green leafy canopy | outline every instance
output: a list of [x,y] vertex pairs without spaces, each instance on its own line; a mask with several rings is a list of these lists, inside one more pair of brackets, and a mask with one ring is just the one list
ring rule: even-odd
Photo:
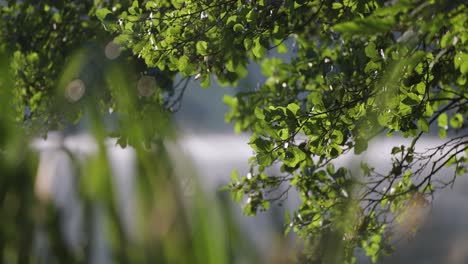
[[[245,204],[245,213],[252,215],[259,210],[267,210],[272,202],[282,201],[291,187],[298,192],[303,201],[297,210],[288,215],[286,230],[296,231],[306,244],[304,259],[338,263],[354,261],[354,249],[361,247],[375,261],[390,249],[390,235],[394,225],[406,221],[405,212],[426,203],[435,190],[452,183],[457,175],[466,173],[468,92],[467,86],[468,64],[468,7],[463,1],[363,0],[188,0],[147,0],[121,5],[104,1],[64,3],[57,9],[22,1],[2,8],[0,26],[8,30],[0,30],[1,49],[13,51],[11,67],[15,77],[17,120],[26,119],[33,123],[60,123],[63,118],[77,120],[80,116],[79,101],[74,109],[57,114],[52,87],[60,86],[59,76],[67,75],[59,70],[75,46],[81,46],[86,39],[103,39],[102,34],[114,36],[113,42],[125,51],[131,61],[141,66],[150,84],[149,68],[158,73],[153,76],[166,84],[137,98],[142,111],[154,105],[176,110],[189,79],[198,79],[203,87],[208,87],[212,78],[223,85],[234,84],[247,75],[248,63],[260,63],[265,82],[255,88],[224,99],[231,109],[225,120],[234,123],[236,132],[247,131],[253,133],[249,144],[256,153],[250,160],[251,173],[239,178],[235,174],[229,186],[234,199]],[[379,171],[362,162],[360,173],[351,174],[349,168],[338,168],[334,161],[347,153],[360,154],[367,150],[370,139],[385,133],[389,135],[397,134],[413,139],[411,144],[392,148],[391,171]],[[102,105],[116,107],[118,112],[129,113],[126,98],[116,98],[116,84],[98,92]],[[444,143],[423,153],[415,151],[421,137],[436,131]],[[454,168],[454,176],[444,182],[437,181],[435,174],[446,166]],[[17,35],[14,25],[26,21],[31,25],[24,34]],[[267,175],[266,169],[277,164],[281,167],[280,175]],[[54,22],[51,29],[39,28],[42,19]],[[178,84],[171,84],[176,72],[185,78]],[[82,21],[80,25],[70,25],[62,21],[79,21],[83,17],[94,17]],[[69,78],[76,78],[81,69],[71,69]],[[284,59],[276,53],[287,53],[288,59]],[[94,59],[81,58],[93,65]],[[32,112],[31,117],[25,118],[24,112]],[[97,77],[99,83],[110,83]],[[156,131],[145,132],[151,137]]]
[[[115,14],[120,19],[119,25],[111,31],[119,43],[143,58],[147,64],[165,70],[176,71],[187,77],[198,76],[204,86],[209,85],[210,76],[215,76],[220,84],[235,83],[246,74],[246,67],[251,61],[260,62],[266,81],[257,89],[224,98],[231,109],[225,119],[235,124],[236,131],[251,131],[252,137],[249,144],[256,153],[252,159],[250,176],[231,180],[230,189],[235,199],[249,198],[245,208],[247,214],[268,209],[270,202],[283,199],[284,192],[278,196],[273,190],[280,188],[295,188],[299,193],[303,203],[289,218],[288,228],[299,233],[311,250],[305,257],[323,259],[329,258],[328,253],[318,254],[322,239],[335,237],[342,253],[335,256],[338,260],[353,262],[355,247],[364,247],[374,261],[388,250],[389,232],[395,223],[383,223],[384,215],[400,215],[416,197],[428,197],[437,187],[432,176],[451,160],[457,174],[466,172],[466,135],[468,54],[467,5],[457,1],[374,1],[351,0],[334,1],[278,0],[244,1],[171,1],[157,0],[139,4],[136,0],[130,10]],[[379,172],[363,163],[362,177],[352,177],[347,168],[334,169],[333,161],[349,151],[359,154],[366,151],[370,139],[382,133],[399,134],[414,139],[409,146],[395,147],[392,151],[392,171]],[[417,140],[437,128],[440,138],[450,138],[437,149],[446,151],[442,158],[435,158],[435,152],[415,153]],[[275,164],[281,164],[282,175],[265,175],[264,170]],[[290,52],[291,58],[287,61],[271,56],[275,52]]]

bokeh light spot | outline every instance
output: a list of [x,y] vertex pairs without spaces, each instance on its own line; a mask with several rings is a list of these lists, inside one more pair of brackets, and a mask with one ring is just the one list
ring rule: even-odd
[[121,53],[120,45],[116,44],[116,43],[112,41],[108,43],[105,48],[105,55],[108,59],[113,60],[119,57]]
[[156,88],[156,80],[154,77],[150,76],[143,76],[138,82],[137,87],[139,96],[149,97],[150,96],[153,94]]
[[86,89],[83,81],[79,79],[75,79],[68,84],[66,88],[66,97],[69,101],[74,102],[75,102],[81,99],[84,94]]

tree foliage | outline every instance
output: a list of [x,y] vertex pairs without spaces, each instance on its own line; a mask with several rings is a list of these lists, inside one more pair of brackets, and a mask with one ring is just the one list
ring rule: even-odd
[[[254,215],[260,210],[267,210],[272,202],[281,202],[292,188],[298,192],[302,202],[298,209],[287,216],[286,231],[295,230],[306,243],[305,259],[321,262],[352,262],[356,248],[362,248],[374,261],[389,249],[394,223],[405,221],[409,211],[430,201],[434,191],[453,183],[457,175],[466,174],[467,139],[466,128],[467,116],[468,34],[465,29],[468,24],[466,1],[366,0],[196,0],[105,1],[7,1],[0,2],[0,50],[12,53],[9,69],[14,81],[14,106],[17,121],[37,132],[79,120],[86,106],[102,112],[111,109],[119,113],[119,128],[114,134],[122,145],[138,146],[139,139],[152,143],[163,131],[154,122],[154,116],[164,118],[168,112],[177,110],[189,79],[196,79],[205,88],[214,80],[223,85],[235,84],[248,74],[248,65],[253,62],[260,64],[265,80],[254,89],[245,89],[234,97],[225,96],[225,102],[231,109],[225,119],[233,123],[236,132],[247,131],[253,134],[249,144],[256,153],[250,160],[251,172],[241,177],[234,173],[229,188],[234,199],[243,203],[246,214]],[[361,154],[367,150],[369,141],[382,134],[403,136],[413,139],[409,145],[395,146],[391,151],[391,171],[380,171],[362,162],[360,172],[337,166],[335,161],[347,153]],[[434,131],[446,142],[423,152],[416,148],[420,139]],[[136,66],[136,71],[126,75],[139,89],[127,90],[124,79],[118,79],[123,73],[115,67],[116,62]],[[450,165],[455,174],[441,179],[436,173]],[[101,51],[108,44],[111,51],[123,53],[117,60],[112,54],[106,58]],[[280,165],[281,172],[271,176],[265,169]],[[67,108],[62,104],[63,94],[72,91]],[[179,83],[172,83],[177,72],[184,78]],[[84,95],[81,90],[83,85],[88,89]],[[109,33],[114,41],[107,43]],[[19,29],[18,24],[28,25]]]
[[[225,119],[234,123],[236,131],[249,131],[253,134],[249,143],[256,155],[250,159],[251,172],[239,180],[235,174],[229,187],[235,199],[240,202],[246,197],[245,213],[249,214],[268,209],[270,202],[282,199],[287,192],[271,192],[281,186],[298,190],[303,203],[289,218],[288,228],[298,232],[311,248],[333,243],[342,246],[343,254],[334,255],[318,250],[306,257],[314,259],[336,258],[352,261],[355,247],[362,247],[374,261],[387,250],[394,218],[400,219],[405,209],[423,205],[435,190],[453,182],[456,174],[466,174],[466,137],[468,53],[467,6],[464,1],[412,1],[354,0],[332,1],[281,0],[181,1],[156,0],[142,2],[134,1],[130,9],[118,12],[102,9],[96,14],[115,37],[114,41],[145,60],[146,65],[201,80],[201,86],[208,87],[212,76],[221,84],[234,84],[247,74],[247,65],[252,62],[259,62],[266,81],[256,89],[224,98],[231,109]],[[367,150],[369,140],[382,133],[402,135],[413,139],[409,146],[396,146],[392,149],[391,170],[387,172],[378,171],[363,163],[360,177],[351,175],[349,168],[336,168],[333,161],[348,152],[359,154]],[[421,153],[415,150],[419,139],[435,129],[445,144]],[[455,175],[441,180],[433,176],[446,165],[452,165]],[[264,170],[276,164],[281,165],[281,175],[267,175]],[[286,53],[291,56],[282,60],[276,53]]]
[[[55,90],[62,68],[67,58],[87,41],[90,42],[97,37],[96,30],[101,26],[88,18],[93,15],[94,4],[90,1],[42,4],[31,1],[7,1],[1,7],[0,20],[1,32],[0,30],[1,47],[3,51],[7,51],[13,54],[11,61],[11,72],[13,76],[17,101],[15,103],[18,122],[28,119],[38,127],[43,127],[45,131],[54,125],[63,113],[51,111],[53,98],[55,94]],[[21,23],[24,27],[18,28]],[[70,119],[76,119],[72,117],[70,112]]]
[[[14,81],[14,96],[11,105],[15,110],[15,119],[25,127],[30,134],[39,133],[45,136],[50,129],[62,129],[66,125],[78,123],[85,111],[86,106],[95,99],[99,99],[96,107],[104,113],[110,110],[120,112],[120,124],[129,114],[128,103],[118,99],[120,89],[104,78],[113,66],[122,65],[132,70],[133,74],[126,77],[138,84],[139,89],[130,91],[129,98],[137,100],[135,118],[147,123],[149,116],[164,116],[162,108],[164,101],[163,97],[170,101],[173,96],[172,85],[174,74],[167,72],[163,75],[158,69],[148,67],[135,57],[129,56],[113,43],[109,43],[111,38],[96,16],[96,10],[104,7],[127,8],[130,4],[120,1],[41,1],[7,1],[1,5],[0,26],[1,51],[11,54],[9,71]],[[118,130],[112,136],[119,138],[119,143],[126,146],[128,138],[124,131]],[[148,141],[153,138],[150,134],[158,134],[154,128],[148,128]],[[154,93],[157,88],[162,92]],[[17,25],[24,25],[20,29]],[[67,101],[63,100],[65,94]]]

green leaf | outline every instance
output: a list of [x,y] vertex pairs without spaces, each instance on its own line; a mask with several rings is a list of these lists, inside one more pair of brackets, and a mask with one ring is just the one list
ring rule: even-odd
[[178,67],[180,71],[184,71],[184,70],[186,66],[189,62],[189,58],[186,56],[184,55],[180,57],[178,61]]
[[335,144],[339,144],[338,145],[343,143],[344,138],[343,133],[339,130],[337,130],[335,129],[332,134],[332,137],[331,138]]
[[236,108],[239,102],[240,101],[236,98],[238,97],[234,97],[230,95],[224,95],[223,98],[223,103],[227,105],[232,108]]
[[357,156],[358,155],[367,150],[368,146],[368,141],[362,138],[359,137],[355,139],[354,152]]
[[248,38],[245,38],[243,41],[244,46],[245,50],[250,50],[252,47],[253,43],[252,39]]
[[328,157],[332,158],[336,158],[340,155],[342,154],[342,150],[339,145],[334,144],[330,144],[328,147]]
[[394,155],[401,152],[402,150],[402,148],[400,147],[393,147],[391,151],[391,154]]
[[[406,97],[403,101],[399,103],[399,110],[401,115],[407,115],[411,114],[412,109],[411,104],[412,105],[418,104],[414,101],[410,99],[412,98]],[[410,103],[411,105],[409,105]],[[404,102],[406,103],[403,103]],[[406,104],[407,103],[409,104]]]
[[335,174],[335,168],[333,164],[334,163],[329,163],[328,165],[327,163],[326,169],[329,175],[331,175]]
[[443,128],[440,128],[438,134],[441,139],[445,139],[447,136],[447,130]]
[[255,116],[260,120],[264,120],[265,119],[265,115],[263,111],[264,110],[258,107],[256,107],[254,111]]
[[340,9],[344,6],[343,5],[342,3],[334,2],[332,5],[332,9]]
[[425,109],[424,116],[426,117],[430,117],[432,116],[434,112],[431,105],[428,102],[425,107]]
[[464,53],[459,53],[454,56],[454,63],[455,69],[460,69],[460,71],[463,75],[464,74],[468,73],[468,54]]
[[338,24],[336,24],[333,28],[335,31],[343,33],[356,33],[361,31],[360,27],[357,22],[352,21],[350,22],[345,22]]
[[96,13],[96,15],[100,21],[101,21],[104,26],[105,29],[112,32],[116,30],[117,29],[116,18],[111,11],[105,8],[101,9],[99,9]]
[[446,129],[448,125],[448,118],[446,113],[443,113],[439,115],[438,120],[438,126],[442,128]]
[[282,43],[278,45],[277,48],[277,52],[280,54],[284,54],[288,52],[288,49],[285,43]]
[[379,56],[374,42],[370,42],[365,48],[365,52],[366,56],[372,59],[377,57]]
[[204,74],[206,75],[202,75],[202,80],[200,84],[202,88],[207,88],[209,87],[211,83],[211,79],[210,74]]
[[207,55],[207,51],[208,45],[206,41],[199,41],[196,43],[196,47],[197,53],[204,56],[205,55]]
[[266,51],[267,51],[265,47],[261,44],[260,37],[256,37],[254,41],[254,46],[252,50],[253,53],[256,58],[262,58],[266,56]]
[[416,90],[417,88],[418,93],[422,95],[425,94],[426,90],[426,85],[422,82],[418,83],[416,86]]
[[244,27],[243,25],[238,23],[239,24],[235,24],[233,27],[234,32],[239,33],[245,32],[244,31]]
[[196,68],[194,64],[190,62],[188,56],[184,55],[179,58],[178,63],[177,65],[179,70],[184,76],[188,76],[192,75],[196,73]]
[[271,142],[260,137],[256,134],[254,134],[248,144],[257,152],[267,152],[271,150],[272,148],[273,147]]
[[112,15],[112,13],[109,9],[105,8],[101,8],[103,9],[99,9],[96,11],[96,15],[99,20],[104,21],[107,16],[108,15]]
[[[133,0],[132,6],[128,9],[130,14],[135,15],[139,14],[141,13],[141,9],[139,7],[139,2],[136,0],[134,2]],[[174,3],[178,2],[176,1],[172,2]]]
[[450,126],[456,129],[462,128],[464,120],[462,114],[458,113],[457,113],[452,117],[450,119]]
[[460,72],[463,74],[467,74],[468,72],[468,53],[467,55],[464,59],[464,61],[461,65],[460,68]]
[[418,120],[418,125],[421,130],[422,131],[426,133],[430,132],[429,131],[429,125],[427,120],[423,118],[422,118]]
[[232,15],[234,16],[231,16],[227,19],[226,24],[226,26],[230,27],[236,23],[238,17],[236,15]]
[[445,48],[449,45],[451,45],[453,38],[453,33],[449,32],[447,32],[441,39],[440,44],[441,48]]
[[284,162],[285,165],[291,167],[297,167],[295,166],[306,159],[306,154],[297,147],[293,146],[285,150],[285,153],[284,153],[282,158]]
[[295,116],[300,109],[300,105],[299,107],[296,103],[290,103],[289,105],[288,103],[287,109],[291,111]]
[[226,63],[226,69],[230,72],[236,72],[236,66],[234,65],[234,61],[232,60],[228,60]]
[[258,153],[256,156],[257,161],[260,166],[262,166],[266,167],[271,165],[273,161],[273,158],[271,153]]
[[356,34],[371,35],[376,33],[385,32],[391,29],[395,23],[395,17],[391,16],[380,18],[382,17],[374,17],[369,17],[364,18],[360,19],[357,19],[353,21],[344,22],[333,26],[333,29],[338,32],[349,35],[352,34]]
[[238,174],[238,170],[233,170],[231,174],[231,181],[235,182],[235,183],[239,182]]
[[247,23],[248,22],[252,22],[256,20],[257,14],[254,9],[251,9],[246,16]]
[[157,9],[158,6],[156,2],[151,1],[147,1],[145,5],[145,7],[147,10],[156,9]]

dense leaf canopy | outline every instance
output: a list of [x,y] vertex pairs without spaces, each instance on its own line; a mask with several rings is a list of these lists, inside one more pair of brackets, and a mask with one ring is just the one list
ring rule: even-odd
[[[145,60],[147,66],[179,72],[182,76],[200,78],[202,86],[209,86],[212,75],[220,84],[234,84],[247,74],[247,65],[253,61],[260,63],[266,81],[254,90],[239,93],[236,97],[226,97],[225,102],[232,108],[226,119],[234,123],[236,131],[249,131],[253,133],[250,144],[256,155],[251,160],[251,173],[239,180],[235,174],[229,188],[240,203],[246,196],[245,211],[249,215],[268,208],[271,201],[281,200],[286,192],[271,192],[283,185],[298,190],[303,202],[290,218],[288,224],[313,246],[322,246],[330,240],[343,246],[343,259],[352,260],[355,247],[363,247],[374,260],[385,250],[392,221],[387,219],[402,215],[405,208],[424,205],[429,194],[453,181],[455,176],[437,184],[433,175],[446,165],[453,165],[456,174],[464,174],[467,144],[465,125],[467,113],[468,36],[466,32],[468,7],[463,1],[365,1],[361,0],[327,1],[260,0],[256,1],[160,1],[136,2],[128,10],[115,12],[101,8],[97,14],[109,31],[116,35],[114,41]],[[350,151],[359,154],[367,150],[369,140],[382,133],[414,138],[409,146],[396,146],[392,151],[392,169],[388,172],[379,172],[362,163],[363,177],[353,177],[347,168],[335,168],[333,160]],[[445,144],[423,153],[415,152],[418,139],[436,129],[440,137],[447,140]],[[264,170],[279,163],[282,173],[278,175],[265,175]],[[309,258],[327,258],[327,252],[318,250]],[[278,58],[277,53],[288,53],[287,59]],[[435,157],[439,150],[442,157]]]
[[[250,159],[251,169],[250,174],[240,177],[234,172],[229,188],[234,199],[244,203],[245,212],[252,215],[269,208],[271,202],[283,200],[291,187],[299,193],[302,203],[288,218],[287,230],[292,229],[303,238],[309,250],[303,258],[320,261],[352,262],[356,248],[362,248],[375,262],[379,255],[388,251],[393,225],[406,219],[407,210],[426,205],[435,190],[453,183],[457,174],[466,174],[467,139],[468,87],[468,7],[466,1],[366,0],[192,0],[156,0],[152,1],[134,1],[126,6],[109,2],[80,4],[70,2],[57,9],[47,9],[44,5],[16,4],[4,9],[0,26],[12,29],[0,31],[3,48],[14,51],[12,66],[15,76],[18,97],[17,108],[19,119],[30,121],[36,118],[63,120],[50,114],[55,105],[50,87],[58,87],[76,77],[76,69],[59,75],[58,68],[71,53],[54,52],[57,46],[61,52],[82,45],[106,29],[114,38],[112,44],[130,53],[129,60],[140,66],[145,78],[140,79],[139,84],[152,83],[155,77],[167,81],[154,92],[139,88],[137,112],[156,113],[144,111],[150,105],[162,106],[171,111],[176,110],[189,79],[199,80],[204,88],[214,79],[222,85],[235,84],[248,74],[249,63],[259,63],[266,80],[251,90],[245,89],[234,97],[225,96],[225,102],[232,108],[225,118],[234,124],[236,132],[247,131],[252,133],[250,144],[256,155]],[[352,174],[349,168],[335,166],[335,160],[348,152],[359,154],[367,150],[369,140],[384,133],[391,135],[399,135],[413,139],[411,144],[394,147],[391,152],[391,171],[379,171],[362,162],[360,171]],[[125,101],[115,97],[117,84],[100,79],[97,83],[108,84],[107,90],[98,90],[102,105],[129,114]],[[416,149],[419,139],[435,131],[446,143],[423,152]],[[31,27],[23,34],[17,34],[13,26],[20,21],[40,25],[40,19],[55,21],[48,30]],[[447,165],[451,165],[455,174],[441,180],[434,175]],[[66,15],[82,21],[80,25],[61,23]],[[281,173],[270,175],[265,172],[268,167],[281,166]],[[171,81],[177,72],[184,78],[173,85]],[[82,113],[77,109],[66,118],[73,120]],[[339,248],[339,254],[326,250],[329,245]],[[122,131],[120,144],[126,144],[127,136]],[[146,133],[151,140],[157,131],[151,129]],[[95,13],[103,28],[90,18]],[[152,115],[144,115],[141,120],[147,120]],[[11,41],[13,34],[18,41]]]

